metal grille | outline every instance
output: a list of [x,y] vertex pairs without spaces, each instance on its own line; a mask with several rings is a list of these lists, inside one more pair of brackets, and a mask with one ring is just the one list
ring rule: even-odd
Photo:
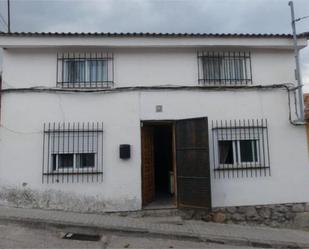
[[91,123],[44,123],[43,146],[42,182],[45,183],[86,182],[103,181],[103,123],[95,122]]
[[245,85],[252,84],[252,77],[251,56],[250,52],[224,52],[206,51],[202,51],[197,53],[198,63],[198,78],[199,84],[204,85]]
[[98,52],[96,53],[65,53],[57,54],[57,86],[64,88],[109,88],[113,86],[114,77],[113,54],[109,53]]
[[269,145],[268,136],[267,119],[249,119],[248,120],[212,121],[212,131],[213,149],[214,169],[215,177],[249,177],[266,176],[270,175],[270,168]]

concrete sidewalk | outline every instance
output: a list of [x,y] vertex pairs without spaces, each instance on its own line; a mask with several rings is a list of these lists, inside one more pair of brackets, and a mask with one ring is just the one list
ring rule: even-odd
[[16,208],[0,206],[0,222],[16,222],[30,225],[51,226],[64,228],[67,227],[73,227],[85,229],[95,229],[99,231],[111,231],[141,233],[148,236],[178,237],[184,239],[193,239],[202,241],[232,245],[281,248],[309,248],[309,232],[294,230],[247,226],[223,224],[219,224],[193,220],[184,220],[181,225],[155,221],[155,219],[143,218],[122,217],[113,215],[88,214],[60,211],[33,209]]

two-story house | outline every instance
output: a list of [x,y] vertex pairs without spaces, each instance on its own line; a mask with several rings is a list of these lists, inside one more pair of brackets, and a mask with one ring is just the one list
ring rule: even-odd
[[[2,203],[27,206],[85,211],[139,210],[145,207],[186,207],[203,208],[259,205],[309,202],[309,168],[305,126],[296,124],[298,102],[295,85],[293,44],[292,35],[276,34],[181,34],[133,33],[0,33],[0,45],[3,49],[3,67],[1,101],[0,153],[0,198]],[[300,34],[298,43],[300,49],[307,45],[308,34]]]

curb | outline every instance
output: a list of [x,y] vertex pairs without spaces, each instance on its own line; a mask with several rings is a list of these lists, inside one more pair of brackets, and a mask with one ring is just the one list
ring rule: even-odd
[[237,237],[229,237],[214,235],[204,235],[191,233],[177,232],[170,232],[159,230],[153,229],[139,228],[127,226],[115,226],[105,225],[107,226],[90,225],[76,222],[54,221],[37,218],[26,218],[7,216],[0,216],[0,224],[5,222],[38,228],[48,229],[52,228],[61,229],[73,229],[83,230],[83,232],[91,231],[98,232],[111,232],[124,233],[147,236],[152,237],[171,238],[184,240],[197,241],[218,244],[224,245],[239,246],[245,246],[265,248],[278,248],[282,249],[287,248],[299,249],[304,248],[309,248],[309,244],[304,244],[293,242],[271,241],[266,241],[254,240],[246,238]]

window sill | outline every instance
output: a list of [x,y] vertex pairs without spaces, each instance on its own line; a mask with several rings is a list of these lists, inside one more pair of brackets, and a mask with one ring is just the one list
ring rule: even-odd
[[114,87],[114,82],[112,81],[106,81],[102,82],[78,82],[74,83],[62,82],[58,82],[57,85],[58,88],[67,89],[109,89]]
[[80,171],[82,172],[55,172],[43,173],[43,175],[96,175],[103,174],[103,172],[97,171],[92,171],[94,172],[88,171],[90,172],[84,171]]
[[266,169],[270,169],[270,167],[268,166],[257,166],[259,167],[254,166],[250,166],[246,167],[242,166],[240,167],[234,167],[218,168],[214,169],[214,171],[224,171],[239,170],[255,170]]

